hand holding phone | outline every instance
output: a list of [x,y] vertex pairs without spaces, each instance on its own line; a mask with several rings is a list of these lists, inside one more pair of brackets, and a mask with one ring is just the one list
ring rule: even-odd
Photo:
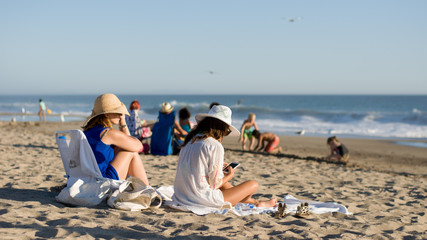
[[228,173],[228,167],[230,166],[234,169],[238,167],[240,164],[241,163],[233,162],[229,164],[225,167],[224,167],[223,171],[226,173]]

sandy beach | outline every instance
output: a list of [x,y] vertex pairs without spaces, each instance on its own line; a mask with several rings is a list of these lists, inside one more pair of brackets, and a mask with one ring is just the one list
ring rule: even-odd
[[[288,193],[299,199],[327,202],[331,201],[343,204],[353,215],[349,216],[337,213],[317,215],[312,213],[306,220],[291,216],[277,220],[268,214],[239,217],[232,214],[211,214],[200,216],[187,212],[182,212],[165,207],[139,212],[128,212],[110,208],[105,204],[93,208],[81,207],[70,207],[55,201],[55,196],[59,193],[51,189],[67,182],[54,135],[56,131],[78,129],[82,122],[49,122],[45,123],[25,122],[0,122],[0,151],[1,155],[0,196],[0,229],[1,239],[169,239],[283,239],[287,238],[306,239],[427,239],[426,197],[427,193],[427,149],[394,144],[394,140],[340,139],[352,152],[348,166],[318,161],[329,152],[324,138],[301,136],[281,136],[281,145],[285,150],[284,154],[270,155],[241,151],[236,137],[224,140],[226,161],[241,162],[232,183],[237,183],[251,179],[258,181],[260,186],[255,198],[262,199],[277,197],[280,201]],[[141,155],[152,187],[173,185],[178,156],[166,156]]]

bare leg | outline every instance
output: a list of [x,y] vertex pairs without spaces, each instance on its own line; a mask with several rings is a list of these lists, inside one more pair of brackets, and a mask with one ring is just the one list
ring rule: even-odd
[[242,143],[242,150],[246,150],[246,143],[247,139],[248,138],[244,137]]
[[276,148],[269,152],[270,153],[282,153],[283,151],[281,147],[280,146]]
[[[236,186],[229,188],[224,188],[224,185],[220,190],[222,191],[224,198],[225,201],[229,202],[233,205],[237,204],[238,202],[255,204],[256,206],[263,207],[270,207],[274,206],[277,202],[277,199],[273,199],[266,201],[259,201],[252,198],[252,196],[256,191],[258,187],[258,183],[252,180],[250,180],[242,183]],[[230,186],[225,186],[228,187]]]
[[149,185],[149,183],[145,169],[143,165],[142,161],[139,156],[136,152],[118,151],[115,155],[115,156],[114,160],[110,163],[116,170],[119,176],[119,179],[125,179],[129,175],[140,178],[146,185]]
[[250,140],[250,145],[249,150],[252,151],[254,146],[255,140],[255,139],[253,136]]

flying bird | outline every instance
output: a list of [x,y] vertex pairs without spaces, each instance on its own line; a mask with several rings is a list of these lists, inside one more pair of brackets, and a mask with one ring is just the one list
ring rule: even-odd
[[296,21],[302,20],[304,18],[300,17],[292,17],[294,18],[286,17],[288,18],[283,18],[285,19],[292,23]]

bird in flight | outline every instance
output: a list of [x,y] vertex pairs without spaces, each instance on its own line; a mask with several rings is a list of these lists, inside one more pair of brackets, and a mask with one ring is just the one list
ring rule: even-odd
[[288,18],[283,18],[285,19],[292,23],[296,21],[302,20],[304,18],[300,17],[292,17],[294,18],[286,17]]

